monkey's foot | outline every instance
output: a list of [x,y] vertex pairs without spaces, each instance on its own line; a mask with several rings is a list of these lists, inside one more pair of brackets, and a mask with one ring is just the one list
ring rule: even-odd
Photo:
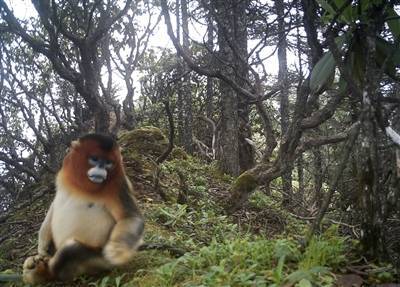
[[23,281],[28,284],[39,284],[44,283],[51,280],[51,275],[48,268],[48,264],[49,258],[39,255],[31,256],[26,259],[23,265]]

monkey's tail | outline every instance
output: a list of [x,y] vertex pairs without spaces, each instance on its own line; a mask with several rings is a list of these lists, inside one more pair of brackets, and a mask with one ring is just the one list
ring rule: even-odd
[[165,244],[159,243],[143,243],[138,249],[139,251],[152,250],[165,250],[170,252],[170,254],[176,257],[180,257],[184,255],[187,251],[180,248]]
[[22,279],[22,275],[20,274],[0,274],[0,282],[6,282],[21,281]]

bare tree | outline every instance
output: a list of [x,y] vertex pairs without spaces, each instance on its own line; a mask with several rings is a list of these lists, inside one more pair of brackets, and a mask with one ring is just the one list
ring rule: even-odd
[[33,1],[34,6],[40,18],[40,23],[46,32],[37,31],[38,37],[24,28],[5,2],[0,0],[1,17],[7,22],[7,31],[16,34],[36,52],[41,54],[48,58],[58,75],[72,84],[90,108],[95,119],[95,128],[99,131],[108,131],[110,122],[109,115],[109,106],[107,102],[107,95],[100,95],[100,78],[101,65],[99,61],[100,45],[112,26],[116,22],[130,9],[132,1],[127,0],[121,8],[110,3],[97,2],[80,5],[74,2],[66,1],[57,2],[53,1]]
[[195,59],[180,46],[173,32],[170,20],[166,1],[162,1],[161,3],[170,38],[178,52],[185,60],[191,69],[203,75],[214,77],[219,79],[240,95],[247,98],[249,102],[254,103],[263,121],[263,126],[267,140],[268,138],[266,153],[262,161],[258,163],[252,168],[246,171],[239,176],[232,188],[232,195],[229,206],[229,210],[233,211],[240,207],[255,188],[259,185],[268,185],[274,179],[281,176],[285,172],[293,168],[293,164],[298,155],[307,150],[313,147],[338,142],[345,140],[352,129],[347,130],[345,133],[314,139],[307,139],[302,137],[304,131],[314,128],[330,119],[341,102],[344,96],[345,92],[340,92],[333,94],[325,106],[314,112],[310,108],[318,97],[324,90],[314,91],[312,95],[309,86],[309,80],[306,80],[298,91],[294,105],[294,112],[286,134],[284,135],[277,151],[277,158],[271,159],[272,152],[275,148],[276,142],[274,138],[270,117],[261,103],[273,95],[275,91],[264,93],[261,78],[257,72],[250,66],[247,66],[253,76],[253,80],[247,89],[238,83],[232,76],[227,69],[211,69],[197,64]]
[[[285,4],[283,0],[278,0],[274,2],[277,13],[278,20],[278,57],[279,65],[278,78],[280,89],[280,115],[281,135],[284,136],[288,130],[289,124],[289,85],[288,78],[287,55],[287,46],[285,16]],[[293,195],[292,184],[292,172],[293,171],[289,170],[283,174],[282,179],[282,189],[286,195],[283,204],[288,205],[291,200]]]

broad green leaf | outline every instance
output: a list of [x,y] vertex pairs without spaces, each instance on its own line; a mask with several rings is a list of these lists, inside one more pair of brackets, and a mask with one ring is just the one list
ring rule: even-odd
[[287,241],[285,240],[280,240],[276,242],[274,249],[274,254],[276,258],[279,258],[291,255],[292,253],[291,247]]
[[[332,20],[336,15],[337,13],[336,9],[340,9],[343,5],[347,5],[345,0],[334,0],[334,7],[329,3],[325,0],[317,0],[318,4],[326,11],[324,18],[328,21]],[[338,19],[348,24],[352,22],[353,16],[352,5],[348,5],[341,13],[341,14]]]
[[382,56],[382,62],[385,58],[389,57],[388,60],[394,65],[392,66],[399,67],[400,65],[400,50],[396,44],[393,44],[386,40],[382,38],[378,37],[376,42],[377,54]]
[[388,11],[388,16],[389,20],[386,21],[392,33],[396,40],[400,37],[400,17],[393,8],[390,8]]
[[333,17],[334,16],[336,15],[336,11],[335,10],[327,1],[323,0],[317,0],[318,4]]
[[352,6],[351,4],[347,4],[348,1],[344,0],[335,0],[334,2],[337,8],[339,9],[344,5],[347,5],[347,6],[342,12],[339,18],[343,21],[348,24],[352,22],[353,20],[353,11]]
[[359,6],[361,6],[361,12],[363,13],[368,10],[374,7],[380,7],[378,6],[382,5],[383,1],[388,1],[386,0],[369,0],[365,1],[360,1]]
[[284,279],[286,279],[288,283],[292,283],[292,284],[300,281],[304,279],[308,280],[312,280],[312,278],[313,274],[310,271],[306,270],[297,270],[293,272]]
[[391,77],[392,78],[397,80],[396,71],[396,67],[400,67],[400,50],[396,49],[395,45],[381,38],[377,38],[376,45],[376,62],[378,66],[378,67],[382,67],[383,64],[385,64],[385,73]]
[[[330,81],[330,85],[334,79],[334,75],[336,64],[332,53],[328,50],[323,56],[317,63],[314,67],[311,73],[310,82],[310,88],[313,93],[317,92],[323,87]],[[344,45],[348,39],[348,32],[342,35],[335,38],[335,43],[340,50]]]
[[313,69],[311,73],[310,82],[310,86],[311,92],[315,93],[319,91],[329,80],[333,80],[335,69],[336,64],[333,56],[331,52],[329,51],[324,54],[324,55],[317,63]]
[[299,282],[302,280],[306,280],[311,282],[315,276],[323,275],[327,273],[328,273],[329,269],[325,267],[321,266],[315,266],[308,270],[297,270],[293,272],[284,279],[289,283],[294,283]]
[[312,287],[312,285],[310,281],[306,279],[301,279],[303,280],[299,280],[301,281],[294,286],[298,287]]

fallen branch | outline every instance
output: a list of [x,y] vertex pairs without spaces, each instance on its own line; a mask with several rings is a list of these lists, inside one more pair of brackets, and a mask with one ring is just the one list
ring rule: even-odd
[[212,128],[212,158],[213,160],[216,159],[216,155],[217,143],[216,141],[217,137],[217,128],[215,123],[212,119],[208,118],[205,116],[201,116],[198,118],[208,123]]

